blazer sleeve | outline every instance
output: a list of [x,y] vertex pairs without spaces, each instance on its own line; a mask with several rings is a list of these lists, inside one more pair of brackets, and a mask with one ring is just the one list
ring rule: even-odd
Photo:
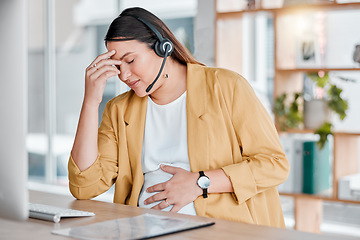
[[87,169],[81,172],[73,160],[71,154],[68,165],[69,177],[69,185],[70,191],[75,198],[80,199],[90,199],[99,195],[109,189],[114,183],[118,173],[118,163],[117,159],[118,145],[117,140],[111,119],[111,110],[110,112],[111,101],[106,105],[98,132],[98,155],[96,161]]
[[242,155],[241,161],[222,168],[231,181],[233,186],[235,199],[239,204],[259,193],[275,187],[283,182],[287,179],[289,172],[289,164],[281,145],[279,139],[275,126],[270,116],[259,100],[256,96],[254,91],[250,85],[245,79],[238,75],[238,79],[234,82],[233,91],[230,95],[231,99],[229,104],[232,121]]

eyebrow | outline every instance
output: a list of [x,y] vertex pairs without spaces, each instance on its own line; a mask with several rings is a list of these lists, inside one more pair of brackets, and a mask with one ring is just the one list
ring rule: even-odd
[[124,54],[120,59],[121,61],[127,56],[131,54],[133,54],[133,52],[128,52]]

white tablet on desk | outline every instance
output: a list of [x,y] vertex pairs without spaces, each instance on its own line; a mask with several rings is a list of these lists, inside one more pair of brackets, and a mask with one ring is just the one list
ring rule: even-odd
[[137,239],[146,239],[165,235],[199,228],[214,225],[214,222],[205,220],[196,220],[184,218],[151,214],[146,213],[138,216],[122,218],[100,222],[84,226],[55,230],[51,233],[55,234],[80,239],[96,239],[100,240],[113,239],[120,239],[124,240]]

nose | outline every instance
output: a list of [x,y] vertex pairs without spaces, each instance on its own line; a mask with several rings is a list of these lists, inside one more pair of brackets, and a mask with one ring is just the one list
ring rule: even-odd
[[120,80],[125,81],[123,82],[127,81],[132,74],[128,66],[125,65],[127,64],[121,64],[120,67],[120,74],[119,76]]

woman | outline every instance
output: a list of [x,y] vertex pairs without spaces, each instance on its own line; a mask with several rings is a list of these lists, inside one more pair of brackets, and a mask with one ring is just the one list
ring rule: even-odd
[[[114,202],[124,204],[196,215],[212,217],[278,227],[285,227],[278,192],[276,186],[284,182],[288,175],[289,165],[278,139],[278,135],[271,119],[246,80],[239,75],[228,70],[207,67],[196,61],[178,41],[161,20],[146,10],[139,8],[125,9],[111,24],[105,39],[108,52],[97,57],[86,70],[85,85],[85,94],[77,131],[69,163],[70,190],[77,199],[87,199],[92,198],[106,191],[115,183]],[[132,89],[114,98],[107,103],[99,130],[98,126],[98,109],[107,79],[116,75]]]

